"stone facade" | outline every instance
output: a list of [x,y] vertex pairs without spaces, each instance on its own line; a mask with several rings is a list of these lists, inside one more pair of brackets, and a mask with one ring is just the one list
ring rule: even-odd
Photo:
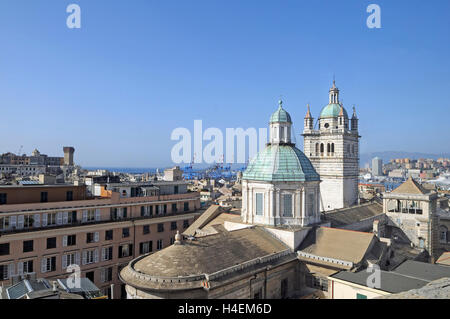
[[308,112],[305,118],[305,124],[303,133],[304,139],[304,153],[308,157],[321,178],[320,190],[321,196],[321,210],[324,211],[338,209],[351,206],[357,203],[358,197],[359,155],[359,146],[358,121],[355,111],[350,122],[342,104],[339,104],[339,90],[333,85],[330,91],[330,104],[323,109],[318,122],[318,129],[314,129],[314,119],[312,118],[308,106]]
[[438,257],[437,255],[439,247],[439,236],[438,232],[439,226],[439,218],[436,212],[437,206],[437,193],[426,193],[414,180],[410,179],[392,192],[383,194],[383,209],[388,218],[388,226],[392,226],[401,230],[404,239],[408,240],[413,246],[427,250],[433,260]]
[[[298,182],[278,182],[270,183],[244,180],[242,186],[243,191],[242,206],[242,214],[243,222],[253,224],[259,224],[276,226],[279,225],[298,225],[303,226],[320,223],[320,214],[319,207],[320,203],[319,186],[319,182],[312,182],[299,184]],[[289,217],[283,214],[285,206],[284,195],[290,195],[291,201],[292,213]],[[256,213],[256,194],[261,194],[263,201],[262,214]]]

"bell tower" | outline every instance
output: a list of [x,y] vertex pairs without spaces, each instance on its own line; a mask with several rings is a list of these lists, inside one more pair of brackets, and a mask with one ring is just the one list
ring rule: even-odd
[[309,159],[320,176],[321,182],[320,186],[321,200],[321,211],[326,211],[348,207],[357,204],[358,198],[359,158],[359,145],[358,120],[355,109],[351,121],[345,108],[339,97],[340,92],[333,80],[333,84],[329,92],[329,104],[324,107],[321,112],[315,129],[313,125],[313,120],[308,106],[307,114],[305,118],[305,125],[303,133],[304,141],[304,153]]

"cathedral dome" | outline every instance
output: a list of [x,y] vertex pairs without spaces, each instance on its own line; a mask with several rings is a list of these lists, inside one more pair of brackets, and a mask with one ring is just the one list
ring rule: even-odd
[[243,175],[243,179],[273,182],[284,181],[288,182],[293,181],[297,182],[314,181],[320,181],[319,175],[315,170],[310,161],[299,149],[292,145],[275,145],[269,145],[261,152],[257,156],[249,165]]
[[292,123],[291,117],[289,113],[285,110],[283,109],[282,105],[282,101],[279,102],[279,107],[272,115],[270,119],[270,123],[283,122]]
[[[340,115],[341,109],[341,105],[340,105],[336,103],[330,103],[322,109],[320,116],[320,118],[326,118],[337,117]],[[348,118],[348,115],[346,110],[342,107],[345,119],[346,118]]]

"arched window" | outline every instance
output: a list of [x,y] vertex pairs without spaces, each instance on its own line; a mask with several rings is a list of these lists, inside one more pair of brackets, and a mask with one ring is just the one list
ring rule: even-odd
[[443,225],[442,224],[439,228],[439,234],[440,242],[443,243],[447,243],[448,241],[448,228]]
[[331,145],[331,151],[334,155],[335,149],[334,143],[333,142]]
[[319,143],[316,143],[315,148],[315,152],[317,157],[319,154]]
[[324,145],[322,142],[320,146],[320,151],[323,156],[324,150]]
[[330,153],[331,151],[331,147],[329,143],[327,145],[327,153]]

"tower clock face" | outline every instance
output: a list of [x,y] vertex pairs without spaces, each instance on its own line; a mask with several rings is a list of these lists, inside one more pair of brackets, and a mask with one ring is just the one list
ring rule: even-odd
[[325,128],[329,128],[329,124],[327,122],[324,126]]

